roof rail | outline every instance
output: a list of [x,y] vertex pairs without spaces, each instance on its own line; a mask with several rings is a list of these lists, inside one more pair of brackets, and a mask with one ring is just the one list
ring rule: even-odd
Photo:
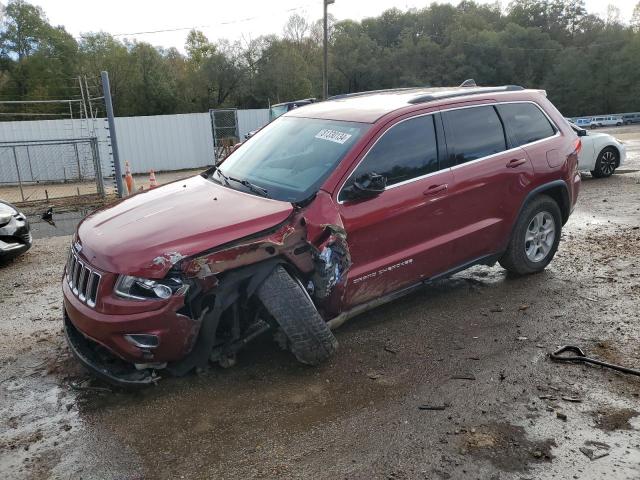
[[456,89],[442,91],[442,93],[434,92],[418,96],[408,101],[409,104],[417,104],[432,101],[450,98],[460,97],[477,94],[486,93],[493,93],[511,91],[519,91],[524,90],[524,87],[516,85],[505,85],[507,86],[491,87],[481,87],[463,86]]
[[412,90],[416,90],[428,87],[399,87],[401,88],[383,89],[359,92],[340,94],[328,97],[327,100],[336,100],[346,98],[350,98],[367,95],[379,93],[388,93],[408,91]]

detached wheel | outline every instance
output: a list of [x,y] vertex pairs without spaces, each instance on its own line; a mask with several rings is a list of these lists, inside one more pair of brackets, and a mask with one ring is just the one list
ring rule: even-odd
[[550,196],[540,195],[529,202],[523,209],[517,221],[507,250],[499,261],[500,265],[508,271],[519,275],[523,275],[540,272],[548,265],[556,253],[560,239],[562,224],[561,212],[557,204]]
[[266,309],[279,325],[287,339],[287,345],[289,349],[302,364],[317,365],[332,356],[337,351],[337,341],[327,324],[319,314],[308,293],[300,283],[293,278],[282,266],[278,266],[257,290],[258,297]]
[[594,170],[591,171],[592,176],[598,178],[605,178],[611,176],[614,172],[618,165],[619,155],[617,151],[614,148],[608,147],[601,151],[597,158]]

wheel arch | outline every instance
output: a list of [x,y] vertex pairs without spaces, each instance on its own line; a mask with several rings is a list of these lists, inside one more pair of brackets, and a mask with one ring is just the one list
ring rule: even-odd
[[524,208],[532,199],[542,194],[549,196],[557,203],[562,215],[562,224],[564,225],[568,220],[571,210],[569,191],[565,181],[563,180],[557,180],[538,186],[528,193],[521,205],[515,220],[514,223],[514,227]]

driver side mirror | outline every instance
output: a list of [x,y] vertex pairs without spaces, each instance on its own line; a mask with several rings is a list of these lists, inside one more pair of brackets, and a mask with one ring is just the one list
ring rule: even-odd
[[588,135],[588,134],[587,130],[583,129],[579,129],[578,131],[577,129],[577,134],[579,137],[583,137]]
[[346,196],[350,200],[371,198],[380,194],[385,190],[387,182],[386,177],[375,173],[375,171],[361,176],[348,187],[343,190]]

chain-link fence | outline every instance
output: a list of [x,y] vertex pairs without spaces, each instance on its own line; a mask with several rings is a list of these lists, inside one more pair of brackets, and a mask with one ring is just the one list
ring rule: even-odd
[[15,203],[35,201],[48,201],[49,199],[97,194],[101,196],[105,194],[98,143],[95,137],[39,141],[5,142],[0,143],[0,198]]
[[239,141],[237,109],[218,109],[216,110],[210,110],[211,119],[213,131],[214,147],[215,160],[217,164],[224,159],[231,152],[231,148]]

